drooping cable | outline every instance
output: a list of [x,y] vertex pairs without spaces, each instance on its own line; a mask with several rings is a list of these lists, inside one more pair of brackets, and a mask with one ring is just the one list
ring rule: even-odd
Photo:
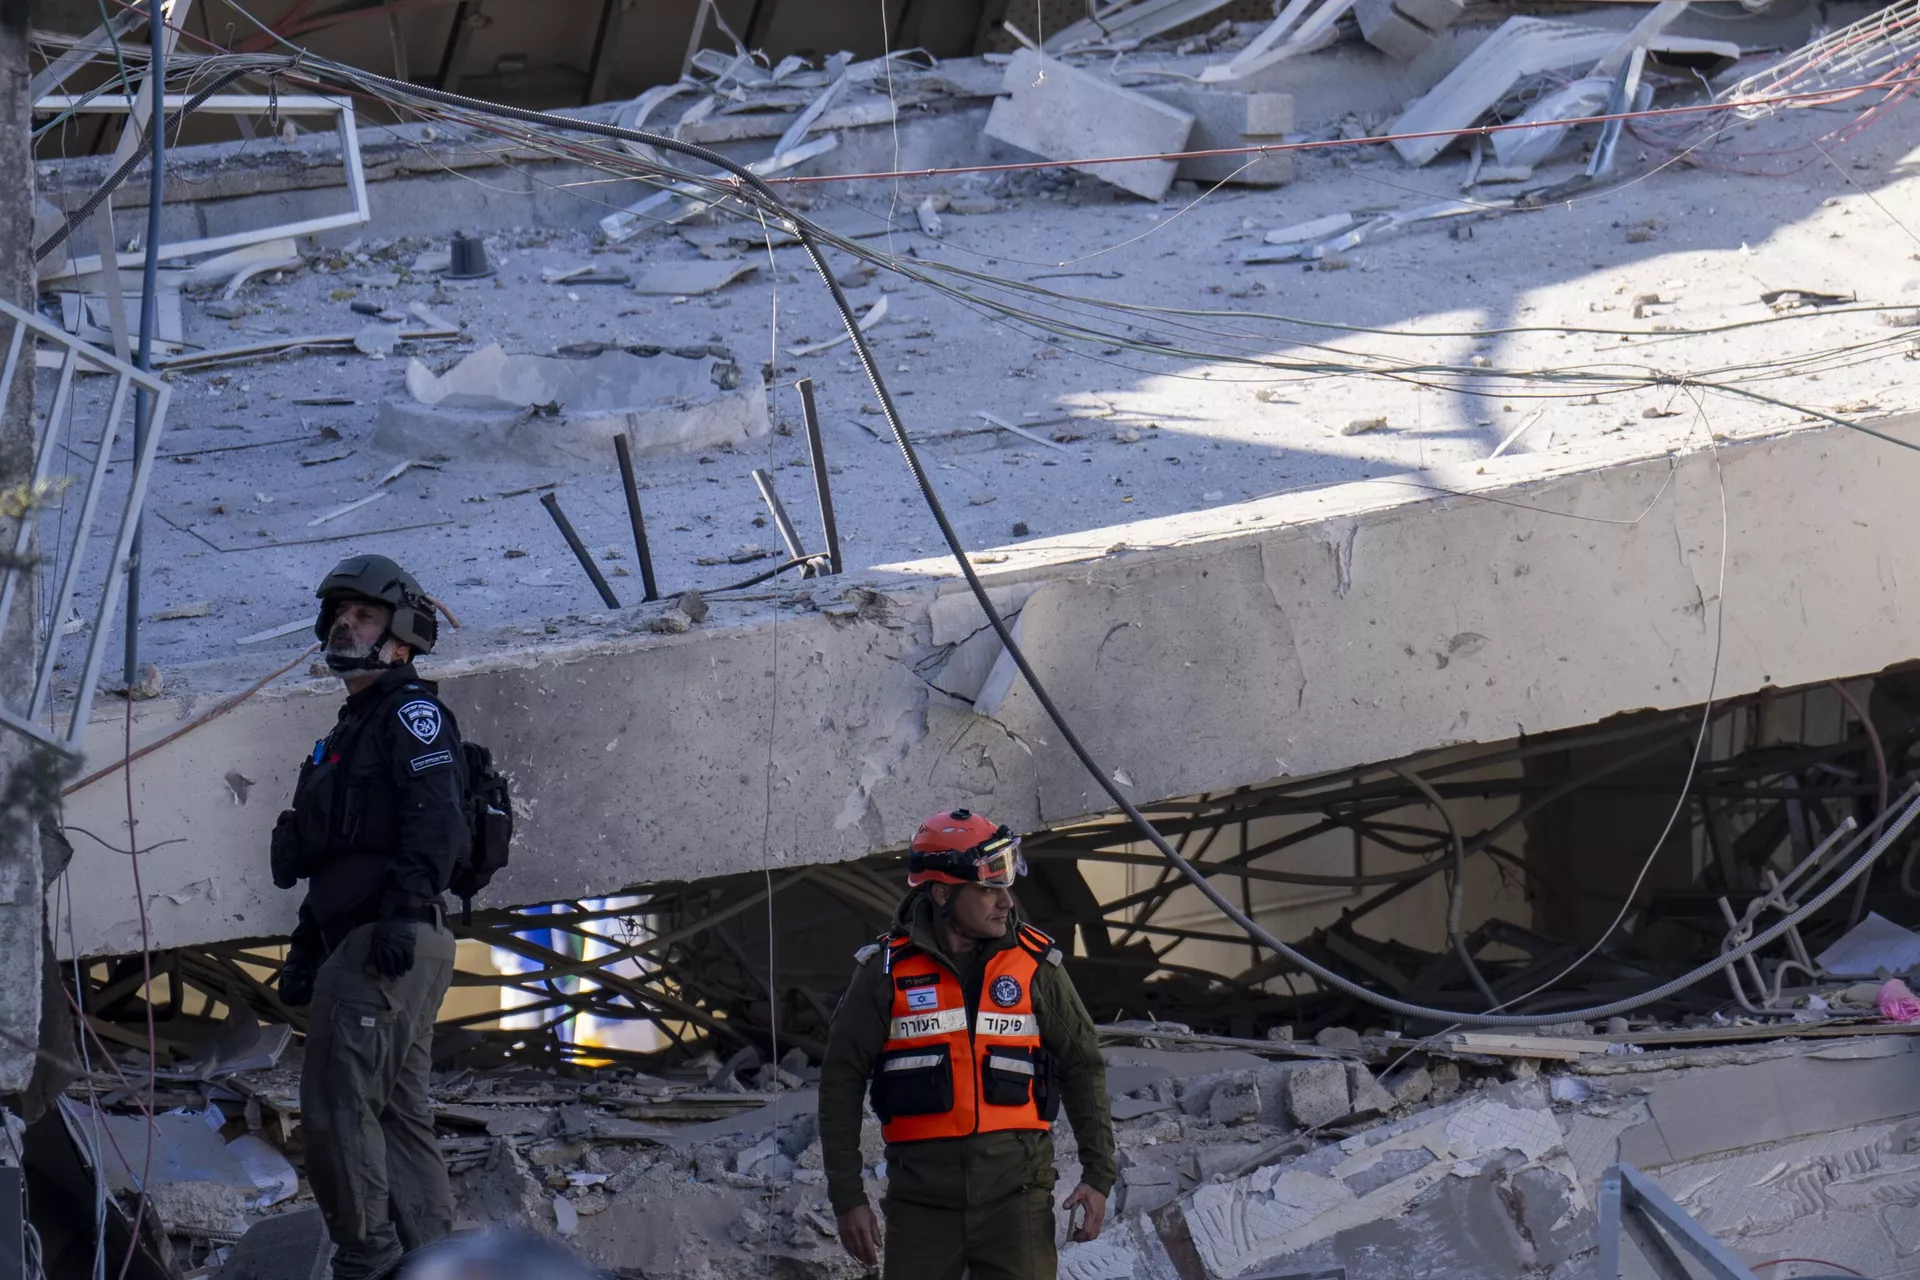
[[[986,591],[949,520],[906,429],[852,309],[824,257],[820,239],[831,237],[786,206],[770,185],[749,170],[710,149],[664,135],[501,105],[337,66],[300,51],[308,70],[325,72],[357,86],[374,86],[390,97],[420,99],[553,130],[583,132],[686,155],[732,175],[738,185],[729,192],[777,213],[793,227],[802,247],[827,288],[917,486],[984,615],[1068,747],[1115,804],[1182,876],[1250,937],[1326,985],[1385,1010],[1417,1019],[1485,1026],[1529,1026],[1565,1020],[1590,1020],[1643,1007],[1697,982],[1766,944],[1827,900],[1823,897],[1778,925],[1693,972],[1642,995],[1592,1009],[1559,1012],[1549,1015],[1474,1015],[1434,1009],[1383,996],[1328,969],[1269,934],[1216,889],[1172,848],[1098,763],[1052,699]],[[1842,880],[1849,884],[1920,811],[1919,801],[1905,808],[1891,830]],[[1822,415],[1839,424],[1866,431],[1911,449],[1916,446],[1845,420]],[[1721,389],[1766,403],[1771,398],[1728,386]],[[670,171],[660,176],[678,180],[682,175]]]
[[767,183],[745,167],[708,148],[665,135],[531,111],[408,84],[363,71],[358,78],[396,96],[421,98],[559,130],[575,130],[633,142],[684,155],[733,174],[742,192],[787,219],[831,297],[915,483],[984,616],[1069,749],[1119,809],[1182,876],[1230,920],[1266,948],[1325,985],[1391,1013],[1415,1019],[1481,1026],[1538,1026],[1557,1022],[1601,1019],[1652,1004],[1698,982],[1773,941],[1854,881],[1920,813],[1920,789],[1910,794],[1904,808],[1885,833],[1853,867],[1797,913],[1697,969],[1643,994],[1596,1007],[1536,1015],[1465,1014],[1423,1006],[1380,994],[1337,973],[1273,936],[1245,913],[1180,856],[1097,761],[1052,698],[987,591],[949,519],[906,428],[853,310],[822,252],[812,224],[785,204]]

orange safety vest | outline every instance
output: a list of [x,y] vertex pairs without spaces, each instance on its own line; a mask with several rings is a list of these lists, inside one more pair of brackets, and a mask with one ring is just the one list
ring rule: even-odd
[[870,1096],[887,1143],[962,1137],[983,1132],[1050,1129],[1059,1101],[1032,1002],[1032,983],[1041,963],[1059,963],[1059,953],[1048,934],[1020,924],[1016,946],[996,952],[987,963],[975,1018],[969,1026],[962,985],[955,972],[899,935],[882,939],[892,994],[890,1033],[874,1069]]

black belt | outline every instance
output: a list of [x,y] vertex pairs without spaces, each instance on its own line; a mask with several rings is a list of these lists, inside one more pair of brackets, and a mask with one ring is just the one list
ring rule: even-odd
[[385,919],[397,919],[425,923],[439,923],[444,917],[443,909],[439,905],[431,904],[413,908],[401,908],[390,911],[385,910],[379,897],[375,896],[357,907],[349,914],[345,923],[340,929],[342,936],[353,928]]

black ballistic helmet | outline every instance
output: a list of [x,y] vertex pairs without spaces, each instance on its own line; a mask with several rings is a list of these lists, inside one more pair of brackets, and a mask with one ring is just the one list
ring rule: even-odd
[[437,638],[437,617],[434,607],[416,580],[389,557],[376,555],[353,556],[339,562],[323,580],[315,594],[321,603],[314,630],[319,642],[325,644],[339,606],[347,600],[362,599],[386,605],[393,611],[387,634],[410,647],[415,656],[431,653]]

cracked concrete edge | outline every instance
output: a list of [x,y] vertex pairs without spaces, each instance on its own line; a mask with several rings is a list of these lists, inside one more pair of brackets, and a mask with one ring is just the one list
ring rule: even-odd
[[[1374,481],[1021,545],[986,567],[990,589],[1029,589],[1020,617],[1025,649],[1093,751],[1143,801],[1332,770],[1436,747],[1585,725],[1623,711],[1696,705],[1704,698],[1871,672],[1914,656],[1920,635],[1879,583],[1920,576],[1920,547],[1876,535],[1909,517],[1905,458],[1883,442],[1840,429],[1813,428],[1717,448],[1412,502]],[[473,736],[514,773],[524,840],[488,900],[521,903],[609,892],[638,882],[831,862],[899,846],[927,810],[964,803],[1027,831],[1108,808],[1023,683],[1015,682],[991,721],[931,689],[915,668],[932,652],[935,602],[962,589],[935,560],[760,602],[717,607],[714,620],[680,637],[627,636],[427,667]],[[155,895],[209,879],[209,892],[152,906],[155,946],[280,933],[290,924],[294,898],[266,887],[265,839],[306,747],[331,723],[338,689],[319,681],[263,695],[134,766],[143,841],[181,840],[142,859]],[[1725,473],[1731,518],[1724,651],[1714,687],[1713,636],[1701,633],[1696,572],[1675,558],[1667,520],[1618,523],[1668,501],[1695,544],[1720,542],[1716,466]],[[78,871],[96,890],[75,908],[82,952],[126,951],[137,922],[125,858],[83,847]],[[69,821],[105,832],[125,822],[116,775],[69,798]],[[1364,523],[1346,598],[1323,536],[1332,521]],[[146,704],[134,740],[152,740],[189,717],[175,705]],[[244,806],[222,779],[234,767],[259,783]],[[104,761],[118,734],[93,738]]]

